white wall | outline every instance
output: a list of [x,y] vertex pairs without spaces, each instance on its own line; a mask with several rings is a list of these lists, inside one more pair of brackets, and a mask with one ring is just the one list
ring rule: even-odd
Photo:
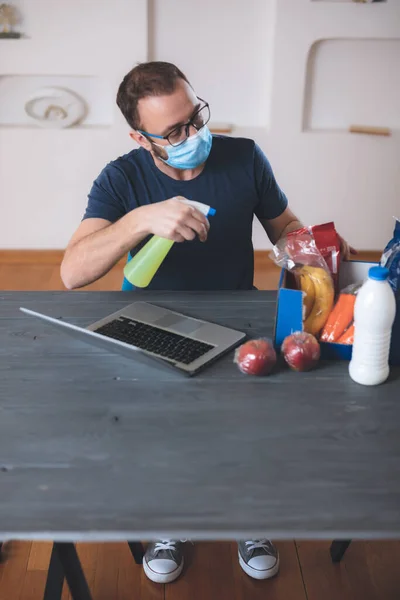
[[[108,161],[127,151],[131,146],[125,122],[114,101],[113,105],[112,126],[96,128],[72,128],[61,131],[26,128],[0,128],[0,205],[3,217],[0,221],[0,248],[63,248],[81,219],[86,203],[86,197],[93,181]],[[136,62],[147,60],[147,0],[58,0],[21,0],[15,3],[26,18],[21,28],[29,37],[22,40],[0,40],[0,75],[38,75],[97,76],[108,82],[115,94],[122,77]]]
[[213,121],[232,123],[238,126],[267,128],[269,121],[269,106],[271,98],[272,69],[273,63],[274,0],[221,0],[203,0],[199,3],[195,0],[153,0],[154,6],[152,24],[152,52],[154,60],[165,60],[178,63],[200,95],[210,103]]
[[[186,71],[199,93],[211,102],[214,121],[231,122],[237,126],[233,134],[254,137],[269,156],[279,181],[289,197],[292,207],[307,224],[333,219],[341,232],[356,246],[366,249],[381,248],[390,236],[393,214],[400,214],[400,134],[396,130],[391,138],[356,136],[338,131],[303,131],[307,64],[310,49],[316,40],[338,38],[374,38],[395,39],[400,37],[400,2],[393,0],[380,4],[364,5],[342,2],[312,2],[308,0],[205,0],[200,11],[198,0],[149,0],[149,20],[146,0],[22,0],[15,2],[26,17],[22,28],[29,37],[21,41],[0,40],[0,74],[95,76],[107,81],[115,92],[122,77],[136,62],[152,58],[174,61]],[[0,248],[64,248],[82,215],[91,183],[105,164],[131,147],[124,121],[115,104],[111,127],[70,129],[62,131],[21,128],[0,128],[0,201],[3,217],[0,221]],[[254,242],[257,248],[269,247],[265,234],[256,225]],[[340,69],[342,54],[327,61]],[[321,112],[320,96],[314,96]]]

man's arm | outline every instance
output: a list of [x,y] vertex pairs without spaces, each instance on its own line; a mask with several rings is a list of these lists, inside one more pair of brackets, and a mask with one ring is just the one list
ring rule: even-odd
[[268,236],[272,244],[275,244],[288,233],[303,227],[302,223],[297,218],[288,206],[281,215],[273,219],[259,219]]
[[104,275],[132,248],[145,238],[146,234],[140,224],[136,209],[113,224],[109,221],[99,218],[88,218],[81,223],[68,244],[61,266],[60,272],[63,283],[67,289],[73,289],[81,287],[99,279]]
[[206,240],[209,227],[208,221],[204,215],[194,208],[174,198],[166,201],[139,207],[133,210],[114,223],[102,218],[88,218],[82,222],[70,241],[66,250],[61,267],[61,277],[68,290],[84,286],[98,279],[104,275],[125,255],[149,235],[154,234],[178,242],[194,239],[197,235],[202,242]]

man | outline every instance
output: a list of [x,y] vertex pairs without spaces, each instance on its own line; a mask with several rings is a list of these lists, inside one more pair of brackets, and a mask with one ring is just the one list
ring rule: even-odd
[[[183,73],[173,64],[162,62],[149,62],[137,66],[126,75],[118,90],[117,103],[131,129],[130,136],[140,147],[107,165],[93,184],[83,220],[68,245],[61,268],[63,283],[70,289],[83,286],[103,276],[125,255],[136,252],[152,233],[176,242],[150,284],[149,289],[176,290],[239,290],[253,289],[253,265],[252,222],[256,214],[273,244],[288,232],[299,228],[301,224],[290,209],[285,195],[278,186],[267,158],[253,140],[211,135],[207,126],[210,116],[209,103],[197,96]],[[164,540],[148,546],[143,564],[146,575],[155,582],[166,583],[177,579],[184,566],[181,542]],[[270,578],[279,571],[279,558],[277,550],[269,540],[247,540],[238,543],[240,565],[247,574],[258,579]],[[211,227],[208,221],[198,210],[181,202],[179,198],[196,200],[212,206],[217,212]],[[348,246],[343,241],[343,252],[348,253]]]

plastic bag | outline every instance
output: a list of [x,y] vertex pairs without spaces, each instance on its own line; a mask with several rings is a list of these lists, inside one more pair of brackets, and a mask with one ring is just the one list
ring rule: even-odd
[[340,239],[337,233],[333,222],[328,223],[301,228],[288,234],[286,239],[289,254],[296,260],[298,253],[303,254],[313,253],[311,246],[317,250],[324,260],[324,268],[327,267],[332,276],[336,290],[341,259],[340,250]]
[[314,238],[307,228],[303,228],[289,233],[284,237],[280,238],[276,245],[273,248],[273,260],[278,266],[294,273],[298,268],[303,266],[320,267],[329,273],[330,271],[328,266],[317,246]]
[[347,335],[347,331],[353,327],[354,310],[356,295],[362,283],[356,283],[346,287],[340,293],[335,305],[328,318],[321,334],[321,341],[331,343],[352,343],[350,340],[354,338],[354,329]]
[[294,274],[297,286],[303,293],[303,330],[317,337],[324,326],[333,306],[334,300],[334,286],[332,277],[326,262],[317,247],[314,238],[306,228],[291,233],[280,239],[273,249],[273,259],[276,264]]
[[349,345],[353,345],[354,341],[354,334],[355,328],[354,321],[350,326],[344,333],[337,341],[336,343],[340,344]]
[[400,220],[397,218],[392,240],[387,245],[381,257],[381,266],[385,267],[389,269],[389,282],[395,294],[400,294]]

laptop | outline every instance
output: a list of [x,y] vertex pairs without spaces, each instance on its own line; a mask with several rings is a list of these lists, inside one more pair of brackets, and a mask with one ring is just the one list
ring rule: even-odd
[[118,353],[132,359],[177,370],[191,377],[238,345],[246,337],[244,333],[185,315],[146,302],[138,301],[84,328],[22,307],[19,309],[26,314],[40,319],[77,339],[102,348],[108,351]]

